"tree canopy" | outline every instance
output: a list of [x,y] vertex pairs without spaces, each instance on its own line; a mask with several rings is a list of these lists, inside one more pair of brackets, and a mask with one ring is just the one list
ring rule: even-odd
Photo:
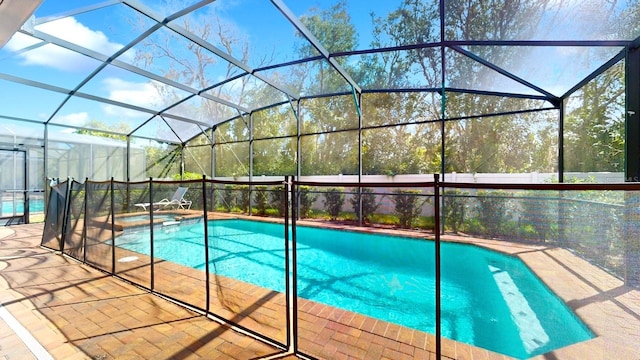
[[[624,161],[624,65],[619,64],[589,82],[565,101],[566,113],[564,128],[560,129],[558,104],[531,97],[512,97],[475,91],[499,86],[504,82],[513,82],[482,61],[488,59],[516,72],[524,66],[532,48],[495,46],[473,47],[474,58],[459,60],[471,47],[427,46],[354,56],[335,56],[335,60],[356,83],[385,91],[356,93],[345,77],[325,60],[304,61],[287,73],[273,72],[272,78],[287,77],[288,82],[308,92],[299,102],[289,102],[243,115],[216,127],[213,135],[215,176],[247,176],[252,168],[254,175],[295,175],[299,166],[301,175],[338,174],[397,174],[445,172],[553,172],[558,170],[558,152],[564,151],[565,171],[621,171]],[[530,1],[447,2],[445,34],[447,39],[482,40],[527,39],[544,24],[565,13],[550,0]],[[438,1],[405,0],[394,10],[384,15],[371,14],[372,32],[370,48],[393,48],[404,44],[435,44],[440,38]],[[325,9],[311,8],[299,20],[331,54],[355,49],[360,39],[347,9],[347,2],[342,0]],[[197,27],[185,20],[184,26],[217,44],[243,61],[251,57],[249,42],[215,16]],[[239,85],[232,88],[220,86],[211,90],[216,97],[241,99],[246,104],[274,97],[274,89],[268,86],[250,87],[240,76]],[[215,60],[196,51],[194,63],[184,62],[184,69],[167,69],[175,76],[207,86],[206,70]],[[148,54],[138,54],[139,61],[175,55],[159,41],[147,43]],[[318,51],[298,33],[300,41],[294,48],[298,59],[318,59]],[[198,172],[211,167],[198,161],[211,162],[206,143],[201,156],[190,156],[186,170]],[[222,110],[202,103],[204,116],[216,118]],[[564,133],[564,149],[559,149],[558,133]],[[226,77],[232,76],[238,69],[228,65]],[[601,15],[605,16],[614,9],[606,8]]]

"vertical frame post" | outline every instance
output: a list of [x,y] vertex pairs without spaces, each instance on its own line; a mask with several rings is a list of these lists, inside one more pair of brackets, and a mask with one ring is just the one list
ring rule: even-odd
[[640,47],[635,47],[627,50],[625,65],[625,77],[626,81],[625,92],[625,106],[626,110],[625,119],[625,182],[640,182]]
[[[111,249],[112,259],[111,270],[111,274],[114,275],[116,270],[116,263],[115,240],[115,208],[114,179],[115,178],[111,177],[110,188],[110,197],[111,205],[110,203],[111,213],[111,236],[112,244]],[[127,191],[126,198],[129,199],[129,184],[127,181],[126,193]]]
[[84,196],[84,205],[83,210],[84,216],[82,233],[81,240],[82,238],[83,257],[82,261],[85,265],[86,264],[86,260],[87,244],[86,240],[87,232],[87,215],[88,193],[88,186],[87,186],[89,179],[88,177],[85,178],[85,182],[84,189],[85,189]]
[[131,175],[131,136],[129,133],[126,137],[126,161],[124,165],[125,167],[125,179],[127,179],[127,182],[130,181]]
[[217,128],[218,127],[214,126],[211,131],[211,137],[212,141],[211,148],[211,178],[215,180],[216,174],[216,160],[215,162],[216,154],[216,132]]
[[293,353],[298,353],[297,343],[298,329],[298,325],[297,316],[298,312],[297,303],[297,246],[296,242],[297,236],[296,229],[298,202],[296,194],[298,193],[297,189],[298,185],[292,180],[291,190],[291,220],[292,224],[291,229],[291,276],[292,280],[291,289],[291,298],[292,302],[291,306],[292,326],[291,324],[292,334],[290,349]]
[[436,359],[440,359],[442,350],[441,349],[441,264],[440,241],[440,208],[439,204],[440,200],[439,178],[439,174],[434,174],[434,208],[435,214],[434,218],[435,222],[435,298],[435,338],[436,342],[435,346],[436,354]]
[[180,147],[180,180],[184,180],[185,164],[185,150],[186,146],[185,143],[182,143]]
[[68,177],[67,180],[66,196],[65,200],[63,220],[62,229],[62,233],[60,242],[60,249],[61,253],[64,253],[64,250],[67,230],[69,226],[70,218],[69,213],[70,209],[71,195],[72,191],[71,189],[73,181],[72,177]]
[[[358,184],[361,185],[362,183],[363,170],[362,157],[362,145],[363,139],[362,130],[363,126],[362,107],[362,93],[356,93],[354,88],[352,85],[352,92],[357,113],[358,117]],[[358,226],[363,226],[363,222],[362,193],[362,187],[358,185],[357,192],[358,208],[358,212],[356,215],[358,219]]]
[[[625,182],[640,182],[640,47],[639,40],[636,40],[632,46],[627,50],[625,65],[626,92],[625,136]],[[625,229],[624,237],[625,249],[625,267],[624,282],[630,286],[640,286],[640,243],[638,239],[640,231],[636,225],[640,220],[640,196],[637,191],[625,191],[625,213],[624,217]]]
[[[253,120],[253,112],[249,116],[249,149],[249,172],[248,176],[249,180],[249,183],[253,183],[253,174],[254,170],[253,166],[254,160],[254,143]],[[254,186],[249,184],[248,195],[249,197],[248,201],[249,205],[248,214],[252,216],[253,208],[253,196]]]
[[289,176],[285,175],[284,180],[283,196],[282,196],[284,204],[284,224],[285,272],[285,289],[286,325],[287,329],[286,334],[286,347],[290,352],[292,348],[292,344],[291,340],[292,336],[291,317],[292,319],[291,308],[291,294],[289,274],[290,270],[290,258],[289,253],[290,249],[289,244],[289,202],[288,200],[290,192],[289,181]]
[[558,144],[558,179],[559,183],[564,183],[564,128],[565,106],[565,101],[560,99],[558,106],[559,111]]
[[[43,145],[43,178],[43,182],[45,185],[44,187],[45,191],[44,202],[45,216],[48,209],[48,205],[51,198],[50,194],[52,190],[51,182],[48,187],[46,186],[48,179],[48,155],[49,157],[48,140],[49,136],[48,135],[49,131],[48,130],[48,123],[44,123]],[[55,177],[51,176],[52,180]],[[60,182],[58,181],[55,183],[57,184]]]
[[23,215],[25,224],[29,224],[30,212],[30,194],[28,190],[29,180],[29,165],[28,167],[29,159],[28,147],[26,151],[25,149],[23,152],[24,159],[23,164],[24,178],[23,185]]
[[150,214],[150,225],[149,223],[150,229],[150,290],[153,291],[155,287],[155,283],[154,264],[155,263],[154,258],[154,219],[153,217],[154,213],[153,198],[154,200],[153,193],[153,180],[151,176],[149,179],[149,198],[150,210],[149,208]]
[[208,227],[207,195],[206,188],[207,190],[206,181],[206,175],[202,175],[202,191],[203,213],[204,230],[205,264],[205,279],[206,281],[205,288],[206,299],[205,310],[208,315],[210,311],[210,279],[209,256],[209,250]]
[[296,179],[300,180],[302,169],[302,148],[301,150],[302,142],[301,140],[302,136],[302,125],[300,111],[301,113],[301,100],[296,101],[296,108],[294,112],[296,119],[296,139],[297,143],[296,160]]

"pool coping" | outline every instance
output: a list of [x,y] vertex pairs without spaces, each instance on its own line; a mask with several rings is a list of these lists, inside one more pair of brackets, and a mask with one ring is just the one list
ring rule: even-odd
[[[124,218],[151,214],[148,210],[143,212],[123,213],[114,216],[114,230],[118,232],[123,231],[130,228],[143,227],[149,226],[150,222],[145,220],[127,222],[117,221]],[[194,210],[180,209],[168,209],[166,210],[160,210],[154,211],[154,215],[165,215],[170,214],[174,215],[174,221],[190,220],[200,218],[202,218],[202,212]],[[93,225],[101,225],[106,224],[106,227],[110,227],[109,216],[97,216],[92,218],[86,223]],[[159,218],[154,218],[153,222],[154,226],[162,225],[166,220]]]
[[[591,358],[640,358],[640,350],[637,345],[640,341],[640,290],[627,287],[618,279],[567,250],[555,247],[482,239],[446,234],[442,241],[463,242],[485,247],[521,258],[592,330],[596,334],[596,338],[562,348],[537,357],[541,359],[555,358],[562,359]],[[300,321],[299,332],[313,348],[306,347],[330,358],[346,358],[345,354],[365,354],[374,358],[385,356],[389,358],[433,358],[434,340],[432,335],[397,326],[317,303],[299,299]],[[505,356],[443,338],[443,353],[447,359],[505,359]],[[281,219],[268,219],[255,216],[246,217],[235,214],[210,213],[209,219],[242,218],[280,223]],[[186,274],[193,270],[171,264],[167,270]],[[51,352],[51,346],[59,347],[61,343],[52,341],[44,345]],[[244,286],[242,291],[251,296],[257,290]],[[397,235],[406,236],[408,231],[391,231]],[[376,232],[388,233],[389,230],[364,228]],[[17,225],[13,229],[29,228],[30,225]],[[416,237],[425,239],[430,234],[420,233]],[[352,230],[341,225],[332,227]],[[316,226],[329,227],[325,222]],[[273,309],[259,309],[268,313]],[[341,346],[352,350],[341,351]],[[27,328],[33,332],[40,328]],[[40,325],[43,319],[39,316]]]
[[[559,297],[594,334],[594,338],[563,347],[532,358],[537,359],[545,359],[552,357],[571,359],[586,358],[640,358],[640,318],[640,289],[627,286],[622,280],[577,255],[570,250],[553,245],[478,238],[459,234],[446,233],[441,236],[441,241],[463,243],[481,247],[519,258],[555,295]],[[362,227],[345,224],[336,224],[328,221],[308,220],[298,220],[295,224],[300,225],[405,237],[434,241],[434,232],[374,227]],[[258,221],[283,223],[283,219],[235,214],[225,214],[223,218],[234,218]],[[447,356],[453,355],[450,351]]]

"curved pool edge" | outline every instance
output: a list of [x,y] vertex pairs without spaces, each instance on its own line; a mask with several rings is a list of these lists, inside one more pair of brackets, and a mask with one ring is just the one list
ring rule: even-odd
[[[482,247],[519,258],[553,293],[565,303],[594,334],[595,338],[553,350],[533,358],[544,359],[547,354],[559,359],[592,358],[640,358],[640,350],[637,346],[640,341],[640,332],[632,330],[640,328],[640,290],[624,286],[621,280],[565,249],[552,246],[497,240],[481,239],[465,236],[447,234],[442,236],[443,242],[459,242]],[[298,221],[297,225],[314,226],[349,231],[357,231],[432,240],[433,233],[375,228],[365,228],[314,221]],[[443,338],[443,350],[452,349],[448,353],[450,358],[468,358],[466,344]],[[269,218],[231,214],[209,213],[208,220],[237,219],[282,223],[282,219]],[[489,351],[469,345],[468,351],[481,352],[486,355]],[[500,354],[504,359],[509,357]]]
[[[626,286],[620,279],[566,249],[555,246],[479,238],[465,235],[445,234],[440,237],[443,242],[456,242],[478,246],[519,258],[586,326],[594,334],[594,338],[560,348],[532,357],[534,359],[543,359],[547,356],[554,356],[559,359],[594,358],[640,358],[640,332],[632,329],[640,329],[640,290]],[[352,226],[347,224],[332,224],[325,221],[299,220],[297,225],[321,227],[347,231],[357,231],[369,233],[433,240],[433,232]],[[282,219],[270,218],[237,214],[225,214],[218,219],[232,218],[270,222],[282,222]],[[442,337],[443,343],[454,343],[442,348],[464,349],[465,345],[485,352],[489,350]],[[211,216],[209,220],[215,220],[217,216]],[[469,358],[463,354],[460,358]],[[505,358],[509,357],[500,353]]]

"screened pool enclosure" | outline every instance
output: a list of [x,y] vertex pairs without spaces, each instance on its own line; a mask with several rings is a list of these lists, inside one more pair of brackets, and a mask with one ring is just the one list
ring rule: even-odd
[[[7,0],[0,2],[0,182],[3,208],[0,225],[46,221],[43,244],[232,323],[236,322],[259,338],[308,357],[325,358],[329,355],[314,347],[307,325],[316,319],[331,320],[326,313],[312,314],[313,300],[296,291],[297,278],[282,286],[288,296],[264,294],[283,322],[263,322],[264,308],[256,312],[257,322],[242,306],[217,312],[210,293],[209,267],[193,286],[207,292],[195,303],[177,288],[165,288],[161,277],[191,276],[193,269],[156,268],[154,254],[134,254],[118,245],[127,227],[118,217],[136,216],[152,245],[168,217],[205,223],[231,217],[270,219],[282,226],[284,276],[296,273],[296,221],[322,226],[395,232],[432,241],[459,241],[520,257],[598,340],[581,342],[586,348],[602,341],[621,355],[640,355],[632,344],[640,335],[629,329],[627,341],[612,336],[606,310],[595,305],[598,296],[556,286],[534,262],[548,258],[604,297],[634,292],[640,282],[640,27],[640,2],[633,0],[427,1],[156,0],[25,1]],[[432,267],[439,278],[418,296],[443,297],[439,268],[448,261],[436,250]],[[193,206],[187,209],[159,205],[179,187],[189,188],[184,197]],[[640,323],[640,305],[616,298],[628,310],[620,322]],[[146,259],[141,269],[118,271],[124,254]],[[435,348],[423,349],[442,355],[441,339],[461,340],[435,326]],[[504,245],[532,246],[541,258],[509,252]],[[590,276],[596,273],[608,278],[617,290],[612,291]],[[216,286],[235,289],[238,280],[216,278]],[[353,356],[358,350],[346,347],[342,352]],[[567,356],[562,346],[553,354]],[[440,307],[433,318],[440,324]]]

